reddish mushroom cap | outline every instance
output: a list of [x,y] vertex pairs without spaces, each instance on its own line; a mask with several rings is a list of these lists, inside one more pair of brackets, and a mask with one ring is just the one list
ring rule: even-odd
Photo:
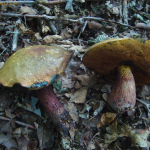
[[0,81],[4,86],[11,87],[15,84],[20,84],[25,87],[36,89],[41,88],[50,84],[54,82],[65,69],[72,56],[73,52],[67,51],[60,47],[54,46],[49,46],[39,45],[37,46],[33,46],[21,49],[16,52],[11,56],[9,58],[5,63],[0,70]]
[[142,85],[146,84],[150,82],[150,41],[144,40],[127,39],[119,38],[113,38],[115,39],[111,39],[100,42],[96,44],[95,44],[89,48],[87,50],[83,57],[83,62],[85,66],[89,68],[95,72],[107,76],[105,77],[110,77],[114,79],[116,75],[116,68],[120,65],[125,64],[129,65],[132,69],[132,72],[134,76],[136,84],[138,85]]

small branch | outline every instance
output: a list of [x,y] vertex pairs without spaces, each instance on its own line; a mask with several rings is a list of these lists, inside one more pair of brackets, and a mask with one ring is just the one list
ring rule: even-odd
[[23,15],[19,14],[5,13],[0,13],[0,16],[9,17],[25,17],[38,18],[43,18],[51,20],[56,20],[59,18],[55,16],[39,15],[28,15],[30,14]]
[[[57,4],[65,3],[68,1],[64,0],[60,0],[56,1],[46,1],[48,2],[40,1],[42,2],[34,1],[1,1],[0,4],[3,5],[12,5],[25,4],[36,4],[36,3],[48,5]],[[87,1],[100,1],[98,0],[84,0]]]
[[[2,43],[2,37],[0,37],[0,49],[5,50],[6,49]],[[0,53],[0,55],[1,55],[1,54]]]
[[17,25],[20,24],[21,24],[21,18],[19,18],[16,22],[16,26],[15,26],[13,38],[12,45],[12,51],[16,51],[17,46],[18,36],[20,33],[17,28]]
[[2,1],[1,0],[0,5],[12,5],[25,4],[35,4],[37,2],[33,1]]
[[126,24],[128,24],[128,4],[127,0],[123,0],[123,8],[122,6],[123,12],[123,22]]
[[[52,1],[42,2],[39,3],[42,4],[46,5],[57,4],[66,3],[68,1],[66,0],[60,0],[56,1]],[[84,0],[87,1],[100,1],[98,0]]]
[[93,20],[100,21],[104,21],[117,24],[123,26],[125,26],[131,28],[136,29],[136,27],[128,25],[129,24],[120,23],[112,20],[108,20],[100,17],[83,17],[76,20],[74,19],[69,19],[62,17],[53,16],[41,15],[30,15],[28,14],[24,15],[18,14],[4,13],[0,13],[1,16],[10,17],[25,17],[38,18],[42,18],[44,19],[58,21],[56,20],[63,21],[76,22],[81,23],[79,22],[83,23],[84,20]]
[[[15,123],[19,125],[23,126],[33,129],[37,130],[36,129],[34,126],[18,121],[14,120]],[[9,121],[12,120],[6,117],[0,116],[1,121],[2,120]]]

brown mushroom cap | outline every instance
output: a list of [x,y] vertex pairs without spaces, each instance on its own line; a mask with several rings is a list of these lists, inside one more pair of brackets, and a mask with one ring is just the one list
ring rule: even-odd
[[55,46],[49,46],[40,45],[36,46],[32,46],[25,48],[21,49],[16,52],[11,56],[9,58],[5,63],[0,70],[0,81],[4,86],[11,87],[15,84],[20,84],[25,87],[36,89],[41,88],[50,84],[64,71],[66,67],[72,56],[72,52],[67,51],[62,48]]
[[83,57],[83,61],[84,65],[95,72],[107,76],[105,77],[115,78],[116,74],[116,68],[120,65],[125,64],[130,65],[133,74],[137,85],[143,85],[149,83],[150,83],[150,41],[137,39],[138,40],[133,39],[113,38],[115,39],[111,39],[100,42],[90,47],[86,52]]

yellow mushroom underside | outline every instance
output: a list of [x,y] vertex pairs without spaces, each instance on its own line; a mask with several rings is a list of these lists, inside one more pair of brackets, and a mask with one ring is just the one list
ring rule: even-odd
[[106,76],[111,78],[115,78],[116,74],[116,68],[120,65],[125,64],[130,66],[134,75],[135,81],[137,85],[143,85],[150,82],[150,43],[149,41],[141,40],[117,38],[115,39],[111,39],[95,44],[88,49],[84,55],[83,60],[83,64],[84,62],[85,66],[98,73]]
[[33,46],[21,49],[16,52],[8,59],[0,70],[0,81],[4,86],[11,87],[15,84],[20,84],[25,87],[33,88],[37,88],[36,86],[34,87],[34,85],[41,86],[42,88],[42,83],[44,86],[49,84],[64,71],[72,55],[72,52],[67,51],[59,47],[53,46],[45,46],[39,45],[37,46]]

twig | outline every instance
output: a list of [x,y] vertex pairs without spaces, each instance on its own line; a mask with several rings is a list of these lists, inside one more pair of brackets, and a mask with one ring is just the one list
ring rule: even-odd
[[78,38],[79,45],[81,45],[81,42],[79,38],[80,38],[80,36],[84,31],[87,25],[87,22],[89,21],[86,20],[83,27],[82,28],[79,34],[77,40]]
[[0,47],[3,51],[4,50],[6,49],[2,43],[2,37],[0,37]]
[[12,45],[12,51],[16,51],[18,38],[18,34],[20,33],[17,28],[17,26],[20,22],[21,25],[21,18],[19,18],[16,22],[16,26],[14,30],[13,40]]
[[41,18],[45,19],[43,18],[51,20],[55,20],[60,19],[58,17],[54,16],[40,15],[31,15],[27,14],[23,15],[19,14],[5,13],[0,13],[1,16],[8,17],[26,17],[37,18]]
[[[0,1],[0,4],[7,5],[12,5],[25,4],[36,4],[36,3],[48,5],[57,4],[65,3],[68,1],[64,0],[60,0],[56,1],[46,1],[48,2],[40,1],[42,2],[34,1]],[[84,0],[87,1],[100,1],[98,0]]]
[[[19,125],[23,126],[33,129],[37,130],[36,129],[34,126],[18,121],[14,120],[15,123]],[[9,121],[12,120],[6,117],[0,116],[1,121],[2,120]]]
[[80,19],[91,20],[104,21],[117,24],[122,26],[126,26],[127,27],[136,29],[136,27],[128,25],[129,24],[120,23],[112,20],[108,20],[100,17],[84,17]]
[[[43,5],[47,4],[45,5],[57,4],[66,3],[68,1],[66,0],[59,0],[57,1],[52,1],[44,2],[40,2],[40,4],[45,4]],[[98,0],[84,0],[87,1],[100,1]]]
[[104,21],[117,24],[123,26],[129,27],[130,28],[137,29],[136,27],[128,25],[129,24],[120,23],[112,20],[108,20],[100,17],[83,17],[76,20],[74,19],[69,19],[61,17],[54,16],[40,15],[30,15],[28,14],[24,15],[18,14],[4,13],[0,13],[1,16],[10,17],[26,17],[37,18],[41,18],[51,20],[57,21],[58,20],[65,21],[76,22],[80,23],[81,22],[83,23],[84,20],[93,20],[100,21]]
[[56,35],[57,33],[57,28],[55,26],[55,22],[53,21],[48,21],[49,26],[53,33],[54,34]]
[[3,5],[12,5],[25,4],[35,4],[37,2],[35,1],[0,1],[0,4]]
[[122,6],[123,12],[123,22],[126,24],[128,24],[128,4],[127,0],[123,0],[123,8]]

